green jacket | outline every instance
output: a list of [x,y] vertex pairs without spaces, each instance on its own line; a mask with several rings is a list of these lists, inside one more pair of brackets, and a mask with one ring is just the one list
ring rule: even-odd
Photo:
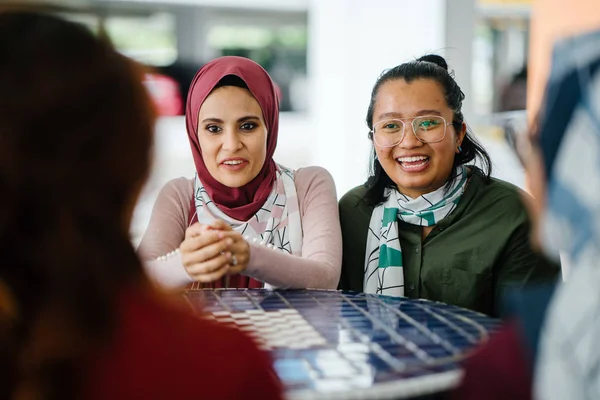
[[[425,239],[421,240],[421,227],[399,221],[399,228],[404,270],[405,296],[411,298],[423,298],[460,306],[495,316],[499,315],[503,297],[507,290],[521,287],[528,282],[540,280],[553,280],[557,278],[560,268],[547,262],[533,252],[529,243],[530,225],[522,199],[523,193],[516,187],[504,181],[493,179],[487,180],[479,169],[472,168],[469,182],[457,208],[437,225]],[[367,234],[373,207],[365,204],[364,198],[366,191],[365,186],[359,186],[345,194],[339,204],[343,243],[343,261],[339,289],[363,291],[364,269]]]

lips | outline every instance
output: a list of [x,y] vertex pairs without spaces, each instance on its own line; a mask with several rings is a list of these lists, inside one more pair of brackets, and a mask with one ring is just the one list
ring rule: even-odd
[[424,156],[421,155],[417,156],[408,156],[400,157],[396,158],[396,161],[406,164],[418,163],[423,162],[428,160],[429,158],[428,156]]
[[231,166],[240,165],[248,162],[245,158],[241,158],[238,157],[234,158],[228,158],[221,161],[220,164],[225,165]]
[[229,161],[225,161],[221,164],[228,165],[238,165],[243,163],[245,161],[241,160],[233,160]]
[[409,172],[421,172],[425,170],[429,167],[429,157],[424,155],[415,155],[413,156],[404,156],[396,158],[396,161],[404,171]]
[[244,170],[249,164],[248,160],[244,158],[237,157],[235,158],[229,158],[225,159],[220,162],[219,166],[227,171],[231,172],[235,172]]

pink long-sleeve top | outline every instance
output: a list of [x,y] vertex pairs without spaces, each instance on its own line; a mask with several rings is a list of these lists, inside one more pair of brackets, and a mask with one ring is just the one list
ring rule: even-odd
[[[337,287],[340,275],[342,254],[341,233],[335,185],[330,173],[321,167],[306,167],[295,171],[294,178],[299,205],[303,236],[302,243],[302,256],[291,255],[256,243],[250,242],[250,260],[244,274],[277,288],[316,288],[333,289]],[[189,219],[190,204],[193,194],[193,180],[181,177],[170,181],[161,190],[155,203],[148,227],[139,245],[138,252],[144,261],[148,274],[161,285],[171,288],[185,286],[193,282],[183,266],[180,252],[165,260],[156,260],[161,256],[169,253],[178,248],[184,239]]]

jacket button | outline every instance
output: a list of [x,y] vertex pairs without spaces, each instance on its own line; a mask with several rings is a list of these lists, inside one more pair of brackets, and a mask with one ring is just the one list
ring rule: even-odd
[[411,291],[415,289],[415,287],[414,283],[411,283],[409,287],[409,288]]
[[420,249],[419,251],[419,247],[418,246],[415,250],[416,253],[419,253]]

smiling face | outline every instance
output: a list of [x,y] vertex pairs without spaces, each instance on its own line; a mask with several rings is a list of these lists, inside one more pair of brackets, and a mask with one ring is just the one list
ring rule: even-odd
[[267,128],[263,118],[261,107],[257,101],[248,90],[233,86],[225,86],[215,89],[206,99],[199,110],[198,138],[205,166],[213,178],[222,184],[229,187],[240,187],[248,183],[257,176],[265,162],[267,150]]
[[453,119],[453,112],[449,107],[445,99],[442,86],[434,80],[428,79],[416,79],[409,83],[402,79],[395,79],[383,83],[378,90],[373,113],[373,126],[379,122],[392,119],[401,119],[405,124],[405,132],[402,141],[393,147],[382,147],[373,142],[379,163],[387,174],[397,186],[400,192],[412,198],[435,191],[446,183],[451,173],[455,156],[466,132],[466,126],[463,122],[461,132],[456,132],[451,124],[447,126],[444,138],[440,141],[433,143],[423,143],[414,135],[411,124],[414,118],[420,116],[442,116],[449,124]]

